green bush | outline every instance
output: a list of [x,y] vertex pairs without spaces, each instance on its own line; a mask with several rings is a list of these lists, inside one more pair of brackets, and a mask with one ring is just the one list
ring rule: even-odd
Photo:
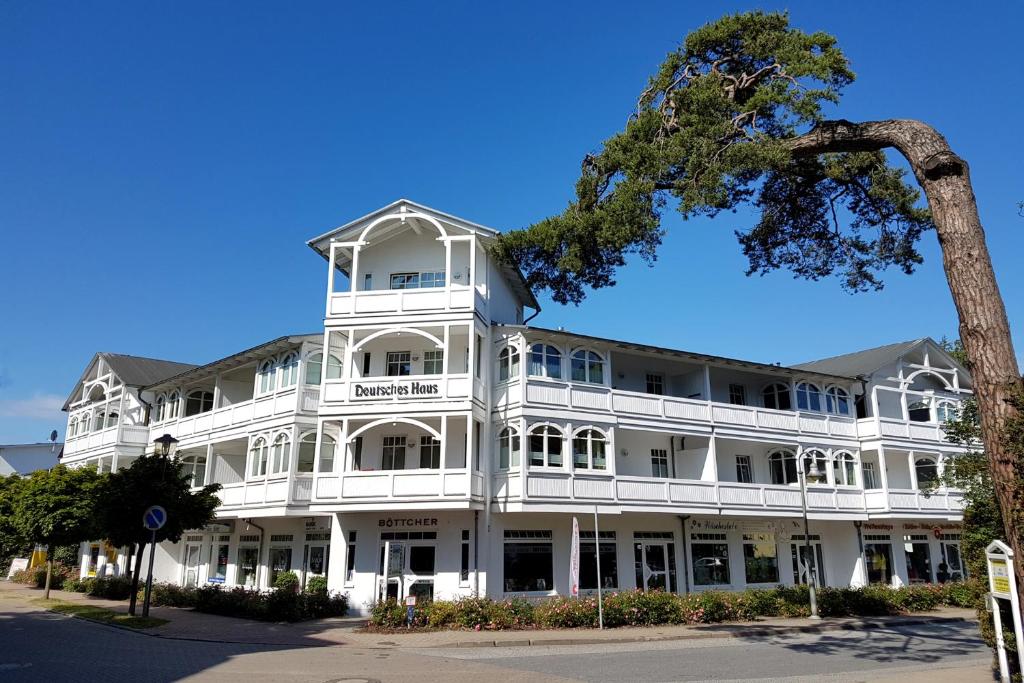
[[127,600],[131,594],[131,580],[123,576],[116,577],[99,577],[92,579],[85,592],[90,596],[100,598],[115,600]]
[[75,578],[70,578],[64,582],[63,590],[73,592],[84,593],[88,593],[95,580],[94,578],[83,578],[73,577]]
[[296,573],[292,571],[285,571],[278,573],[273,583],[273,588],[278,590],[289,591],[293,593],[299,591],[300,582]]
[[324,593],[328,592],[328,583],[326,577],[322,576],[312,576],[307,582],[305,589],[306,593]]
[[197,611],[228,616],[269,621],[298,621],[307,619],[343,616],[347,612],[348,604],[347,596],[340,594],[332,595],[325,593],[298,593],[288,590],[276,590],[265,592],[238,587],[224,590],[216,584],[195,589],[194,607]]
[[[30,569],[15,572],[11,578],[14,582],[39,588],[44,588],[46,579],[46,564]],[[66,580],[78,575],[77,569],[54,562],[52,567],[51,582],[51,589],[61,590]]]
[[151,605],[156,606],[163,606],[184,608],[195,606],[197,589],[194,587],[186,587],[168,583],[156,583],[152,585],[151,596]]

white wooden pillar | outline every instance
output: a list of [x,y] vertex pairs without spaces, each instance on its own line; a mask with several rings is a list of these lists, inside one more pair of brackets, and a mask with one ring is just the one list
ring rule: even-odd
[[[352,248],[353,252],[352,257],[352,266],[350,270],[350,291],[354,296],[358,291],[358,276],[359,254],[361,250],[361,246],[358,244],[354,244]],[[355,312],[355,304],[353,300],[352,307],[352,311]]]
[[[443,496],[443,490],[444,474],[446,467],[446,460],[448,452],[448,414],[442,414],[440,420],[440,448],[441,452],[440,461],[440,471],[442,484],[440,488],[441,493]],[[446,327],[446,334],[447,332],[447,325]]]
[[918,481],[915,464],[915,455],[914,451],[909,451],[907,455],[910,481],[910,488],[915,491],[918,490]]
[[471,410],[466,417],[466,445],[465,468],[467,475],[471,476],[473,461],[473,443],[474,445],[473,435],[475,423]]
[[710,366],[707,364],[703,364],[703,381],[704,401],[712,401],[710,374]]

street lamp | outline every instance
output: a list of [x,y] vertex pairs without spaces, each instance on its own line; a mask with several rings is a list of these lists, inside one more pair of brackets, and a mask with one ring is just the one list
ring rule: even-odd
[[170,435],[165,433],[164,435],[154,440],[154,450],[156,454],[165,457],[170,457],[174,455],[179,441]]
[[[799,471],[801,487],[804,529],[805,559],[808,569],[808,577],[809,597],[811,613],[810,619],[820,619],[818,612],[816,593],[817,568],[815,558],[812,553],[812,548],[810,539],[807,502],[807,482],[818,483],[825,477],[817,466],[817,458],[810,455],[810,465],[805,473],[803,466],[804,462],[800,463]],[[802,454],[801,461],[809,457]]]

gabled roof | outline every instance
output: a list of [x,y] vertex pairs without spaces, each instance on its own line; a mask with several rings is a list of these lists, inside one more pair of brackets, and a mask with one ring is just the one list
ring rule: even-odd
[[[365,225],[378,218],[406,209],[427,215],[443,223],[447,223],[464,230],[476,233],[486,243],[492,241],[500,234],[499,230],[479,224],[408,199],[402,198],[307,241],[308,246],[329,261],[328,248],[330,242],[347,232],[355,232],[353,228]],[[526,306],[539,311],[540,305],[521,272],[517,267],[501,262],[495,262],[503,275]],[[348,275],[345,264],[338,262],[337,269]]]
[[136,387],[142,387],[188,370],[198,366],[192,364],[158,359],[106,352],[97,352],[93,357],[64,404],[62,409],[67,411],[79,388],[99,359],[103,359],[109,366],[114,374],[126,385]]
[[795,365],[795,367],[807,370],[842,374],[852,376],[868,375],[896,360],[928,340],[927,337],[915,340],[899,342]]

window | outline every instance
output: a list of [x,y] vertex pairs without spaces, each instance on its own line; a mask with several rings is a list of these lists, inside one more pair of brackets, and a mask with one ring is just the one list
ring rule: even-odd
[[781,485],[794,483],[798,481],[796,459],[793,453],[786,451],[775,451],[768,456],[770,473],[772,484]]
[[740,483],[753,483],[753,478],[751,457],[748,455],[736,455],[736,481]]
[[286,355],[281,362],[281,388],[289,387],[295,385],[298,379],[299,355],[293,352]]
[[420,468],[427,469],[440,469],[441,445],[441,440],[429,435],[420,437]]
[[505,381],[518,378],[520,365],[520,354],[518,348],[511,346],[506,346],[499,351],[498,360],[498,377],[499,381]]
[[483,340],[481,336],[478,333],[475,337],[475,348],[474,371],[474,377],[481,378],[481,363]]
[[161,394],[157,399],[155,405],[155,422],[162,422],[165,418],[166,398]]
[[99,410],[94,413],[94,418],[93,431],[99,431],[103,429],[105,424],[105,411]]
[[932,458],[918,458],[915,462],[915,470],[917,477],[918,490],[922,490],[938,484],[938,469],[936,460]]
[[584,590],[596,590],[598,586],[597,560],[600,553],[600,580],[602,589],[614,589],[618,587],[617,555],[616,546],[616,533],[612,531],[601,531],[599,541],[595,539],[593,531],[580,531],[580,550],[579,587]]
[[834,475],[833,479],[836,485],[849,486],[857,486],[856,467],[856,463],[853,455],[846,452],[840,452],[835,455],[833,462],[833,471]]
[[461,533],[461,546],[460,569],[460,585],[469,585],[470,561],[470,530],[464,529]]
[[364,378],[370,376],[371,370],[371,352],[364,352],[362,359],[362,367],[361,374]]
[[333,472],[334,468],[335,452],[335,442],[334,438],[326,434],[321,437],[318,472]]
[[69,422],[67,430],[67,435],[72,437],[77,434],[78,426],[78,422],[77,418],[72,418]]
[[317,353],[309,356],[306,361],[304,379],[304,383],[308,385],[320,385],[321,379],[323,364],[323,353]]
[[119,414],[115,411],[108,411],[106,419],[106,427],[111,427],[115,426],[118,422]]
[[[808,450],[803,453],[802,458],[804,474],[809,476],[813,463],[820,477],[818,484],[825,484],[827,480],[827,458],[823,452],[816,450]],[[813,483],[808,479],[808,483]]]
[[518,432],[512,427],[505,427],[500,433],[498,439],[498,467],[503,470],[518,467],[520,463],[520,437]]
[[361,459],[363,440],[363,436],[358,436],[352,441],[353,465],[354,470],[361,470]]
[[664,376],[659,374],[646,373],[646,394],[664,395]]
[[273,445],[272,474],[280,474],[287,473],[289,468],[290,456],[290,441],[287,435],[281,434],[276,437]]
[[207,459],[204,454],[199,456],[188,456],[181,459],[182,469],[183,473],[188,476],[192,487],[200,487],[205,485]]
[[956,419],[958,411],[956,403],[948,400],[940,400],[936,405],[936,418],[938,422],[945,422]]
[[311,473],[314,471],[316,442],[316,432],[311,432],[301,437],[298,448],[296,472],[300,473]]
[[909,404],[907,408],[909,420],[917,422],[929,422],[931,418],[930,403],[926,398]]
[[792,406],[791,401],[790,389],[787,385],[779,383],[773,383],[764,388],[762,392],[763,403],[765,408],[780,410],[790,410]]
[[807,552],[807,543],[803,534],[791,536],[791,559],[794,584],[808,584],[813,572],[814,584],[819,587],[826,585],[825,568],[820,534],[811,534],[809,538],[811,550],[810,557]]
[[864,534],[864,555],[867,568],[869,583],[890,584],[893,576],[892,555],[892,546],[890,536],[886,534]]
[[427,271],[418,273],[414,272],[408,273],[398,273],[392,274],[390,279],[391,289],[408,289],[445,287],[445,270],[438,271]]
[[929,536],[925,534],[909,534],[904,537],[904,547],[908,577],[911,584],[920,583],[930,583],[932,578]]
[[850,415],[850,401],[848,392],[841,387],[831,386],[826,389],[825,399],[826,397],[826,409],[828,413],[843,415]]
[[664,449],[651,449],[652,477],[669,478],[669,464],[667,451]]
[[382,461],[381,469],[388,470],[405,469],[406,436],[383,436]]
[[745,578],[747,584],[760,583],[778,583],[779,577],[777,547],[774,535],[770,533],[754,533],[752,534],[743,534],[743,543]]
[[796,388],[797,394],[797,406],[799,410],[822,411],[821,393],[820,390],[816,385],[802,381]]
[[562,433],[556,428],[549,425],[540,425],[533,428],[529,434],[530,466],[562,467]]
[[363,291],[371,291],[373,288],[373,278],[372,273],[364,273],[363,280]]
[[204,390],[196,390],[189,393],[186,398],[185,410],[184,415],[188,417],[213,410],[214,392]]
[[530,356],[529,375],[545,377],[552,379],[561,379],[562,375],[561,366],[561,362],[562,358],[561,353],[556,347],[549,345],[537,343],[530,346]]
[[357,531],[350,531],[348,535],[348,540],[346,566],[345,583],[350,584],[354,582],[355,574],[356,545],[357,535]]
[[735,405],[746,405],[745,386],[741,384],[729,384],[729,403]]
[[432,350],[423,352],[423,374],[428,375],[439,375],[444,373],[444,350]]
[[878,481],[876,477],[876,467],[874,462],[862,462],[863,485],[865,489],[879,489]]
[[258,561],[258,546],[240,546],[238,552],[238,565],[236,583],[243,586],[250,587],[255,586],[257,573]]
[[212,576],[208,578],[208,582],[221,584],[225,583],[229,558],[229,552],[230,546],[225,543],[215,545],[211,549],[212,557],[214,564]]
[[411,375],[411,353],[407,351],[402,351],[398,352],[388,352],[386,358],[386,375],[390,377],[395,376],[407,376]]
[[571,377],[572,381],[599,384],[604,384],[604,361],[601,356],[595,352],[587,350],[579,350],[572,354],[571,365]]
[[575,469],[587,469],[602,470],[606,469],[606,442],[604,437],[599,431],[592,429],[586,429],[577,433],[573,439],[573,464]]
[[170,420],[177,419],[179,414],[179,393],[176,391],[172,391],[168,397],[167,402],[166,418]]
[[273,360],[266,360],[259,366],[258,375],[259,391],[261,394],[270,392],[275,389],[275,366]]
[[265,476],[267,472],[267,465],[268,451],[266,441],[262,438],[258,438],[253,442],[253,446],[250,450],[250,477],[257,477]]
[[269,553],[269,566],[270,570],[269,585],[273,586],[279,574],[291,570],[292,562],[292,548],[288,547],[271,547]]
[[551,531],[531,531],[507,530],[504,532],[503,575],[505,592],[549,592],[554,589],[553,572],[553,551]]
[[726,585],[730,584],[729,551],[726,533],[693,533],[691,537],[691,548],[694,584],[699,586],[718,585]]

